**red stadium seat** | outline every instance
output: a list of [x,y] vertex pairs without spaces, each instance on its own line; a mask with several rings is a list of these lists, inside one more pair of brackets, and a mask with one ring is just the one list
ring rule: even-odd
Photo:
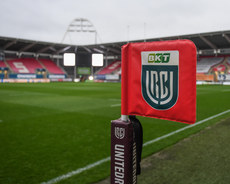
[[36,73],[36,69],[39,68],[43,68],[42,66],[36,59],[32,58],[22,58],[18,59],[8,60],[7,62],[11,68],[14,73],[29,73],[33,74]]
[[0,61],[0,67],[7,67],[5,63],[3,62],[5,61]]
[[65,74],[62,70],[62,69],[57,66],[52,60],[44,59],[39,59],[39,60],[45,67],[49,73],[54,74]]
[[109,74],[113,73],[117,71],[121,68],[121,61],[115,61],[113,62],[106,67],[101,70],[98,72],[97,73],[98,75],[102,75]]

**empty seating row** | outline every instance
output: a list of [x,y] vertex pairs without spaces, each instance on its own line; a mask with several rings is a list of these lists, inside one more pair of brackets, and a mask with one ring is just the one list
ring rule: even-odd
[[97,73],[98,75],[102,75],[109,74],[116,72],[119,70],[120,70],[121,66],[121,61],[115,61],[113,62],[106,67],[105,67],[101,70],[98,72]]
[[21,59],[16,59],[8,60],[7,62],[10,67],[14,73],[28,73],[26,74],[31,73],[35,73],[37,68],[44,68],[41,65],[36,59],[32,58],[19,58]]
[[201,59],[197,61],[197,73],[208,73],[211,67],[215,65],[216,65],[224,60],[224,58],[222,57],[210,57],[206,58],[201,58]]
[[46,59],[39,59],[39,60],[45,67],[49,72],[49,73],[56,74],[65,74],[62,70],[62,69],[57,66],[53,61]]
[[2,68],[7,67],[5,63],[3,62],[5,61],[0,61],[0,67]]
[[12,71],[12,72],[17,73],[29,74],[33,74],[36,73],[36,70],[39,69],[45,68],[50,74],[66,74],[52,61],[47,59],[43,59],[39,60],[39,61],[33,58],[20,58],[18,59],[11,59],[6,61],[10,67]]

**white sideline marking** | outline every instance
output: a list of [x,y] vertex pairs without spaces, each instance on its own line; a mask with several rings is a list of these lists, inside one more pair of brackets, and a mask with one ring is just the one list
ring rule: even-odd
[[[84,171],[88,170],[104,163],[108,161],[110,161],[110,157],[107,157],[98,161],[88,165],[82,168],[80,168],[58,177],[50,180],[46,182],[42,182],[41,184],[53,184],[65,179],[69,178],[75,175],[82,173]],[[194,127],[205,122],[220,116],[229,112],[230,112],[230,109],[221,113],[214,115],[203,120],[199,121],[194,124],[190,125],[187,126],[177,130],[170,133],[157,138],[146,142],[143,144],[143,148],[144,147],[148,145],[156,142],[173,135],[183,131],[190,128]]]
[[109,107],[114,107],[121,106],[121,104],[114,104]]
[[69,178],[82,172],[90,169],[97,166],[110,160],[110,157],[106,157],[108,158],[105,158],[94,163],[87,165],[86,167],[80,168],[74,171],[72,171],[68,173],[53,179],[47,182],[40,183],[43,184],[53,184],[65,179]]
[[230,108],[229,110],[227,110],[221,113],[217,114],[205,119],[195,123],[196,124],[189,125],[187,126],[177,130],[165,135],[152,140],[148,141],[147,142],[143,144],[143,146],[147,146],[148,145],[156,142],[163,139],[175,134],[183,131],[190,128],[198,125],[203,123],[207,121],[215,118],[222,115],[227,113],[230,112]]

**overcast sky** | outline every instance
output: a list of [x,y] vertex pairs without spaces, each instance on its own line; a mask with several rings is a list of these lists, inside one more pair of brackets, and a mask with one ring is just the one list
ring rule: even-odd
[[[1,24],[0,31],[0,36],[12,37],[51,42],[61,42],[67,28],[71,21],[76,18],[85,18],[91,21],[99,34],[98,43],[102,43],[122,41],[170,36],[217,31],[230,30],[230,0],[138,0],[0,0],[0,20]],[[68,43],[94,44],[95,40],[94,35],[90,34],[85,40],[80,40],[79,34],[69,34],[63,42]]]

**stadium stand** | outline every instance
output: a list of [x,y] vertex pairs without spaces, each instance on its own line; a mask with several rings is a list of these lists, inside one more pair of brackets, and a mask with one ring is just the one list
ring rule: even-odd
[[[128,43],[125,41],[110,43],[79,46],[59,43],[43,42],[17,38],[1,37],[0,35],[0,60],[4,60],[7,68],[8,68],[8,73],[7,77],[10,78],[15,74],[14,76],[18,77],[17,74],[21,74],[18,76],[37,77],[33,75],[39,75],[45,73],[44,78],[54,79],[55,78],[60,79],[60,78],[73,80],[79,76],[75,67],[63,66],[63,53],[75,53],[77,47],[76,62],[76,66],[81,67],[91,67],[91,57],[92,53],[103,53],[104,57],[105,63],[111,63],[110,65],[98,71],[97,67],[90,72],[94,72],[94,78],[101,80],[105,80],[118,78],[120,79],[116,81],[120,81],[121,75],[121,67],[120,63],[121,57],[121,47]],[[129,42],[141,42],[145,41],[147,42],[168,40],[187,39],[193,41],[197,48],[197,55],[198,59],[197,66],[197,73],[199,74],[219,76],[220,75],[227,76],[226,80],[230,81],[230,45],[229,47],[230,30],[222,31],[184,35],[156,38],[151,38],[143,40],[133,40]],[[27,65],[25,59],[12,59],[17,57],[35,58],[33,59],[28,59],[33,62]],[[210,76],[206,77],[201,75],[198,78],[211,80]],[[51,60],[52,57],[52,61],[36,61],[36,58]],[[53,67],[52,63],[58,63],[58,66]],[[12,64],[16,62],[16,66]],[[59,69],[56,68],[60,65]],[[8,60],[11,58],[12,61]]]
[[62,71],[62,69],[57,66],[52,60],[44,59],[39,59],[39,60],[41,63],[47,70],[50,74],[64,74],[66,73]]
[[226,70],[226,66],[222,64],[215,66],[212,68],[212,71],[217,72],[225,72]]
[[112,62],[107,66],[96,72],[95,79],[98,81],[118,81],[116,82],[120,81],[121,77],[120,78],[121,74],[121,61],[114,61]]
[[[213,57],[208,56],[210,57],[200,57],[197,62],[197,80],[200,81],[216,81],[218,73],[219,74],[228,73],[229,71],[227,72],[227,69],[230,68],[230,57],[219,57],[211,56]],[[121,61],[114,61],[107,66],[96,72],[95,78],[99,80],[108,80],[108,77],[111,78],[113,74],[114,76],[116,75],[120,76],[121,74]]]
[[197,81],[212,81],[216,82],[221,81],[230,81],[230,57],[228,56],[222,57],[210,57],[200,58],[197,63]]
[[0,79],[7,78],[8,76],[9,69],[5,63],[4,61],[0,61]]
[[106,67],[102,68],[101,70],[97,72],[98,75],[102,75],[115,73],[119,71],[121,68],[121,61],[115,61],[113,62]]
[[230,74],[230,57],[228,57],[227,64],[227,69],[228,67],[227,71],[228,69],[228,74]]
[[212,66],[212,67],[209,72],[210,73],[218,72],[220,74],[227,74],[229,69],[229,63],[228,65],[229,57],[225,57],[221,62],[216,65]]
[[121,67],[117,72],[118,75],[121,75]]
[[197,73],[201,73],[206,74],[204,73],[209,73],[210,70],[212,66],[216,65],[223,61],[225,59],[222,57],[203,57],[205,58],[200,58],[197,62]]
[[7,67],[4,61],[0,61],[0,67]]
[[36,73],[36,69],[40,68],[44,68],[42,66],[36,59],[32,58],[19,58],[21,59],[16,59],[8,60],[6,61],[10,67],[12,71],[12,72],[17,73],[27,73],[34,74]]

